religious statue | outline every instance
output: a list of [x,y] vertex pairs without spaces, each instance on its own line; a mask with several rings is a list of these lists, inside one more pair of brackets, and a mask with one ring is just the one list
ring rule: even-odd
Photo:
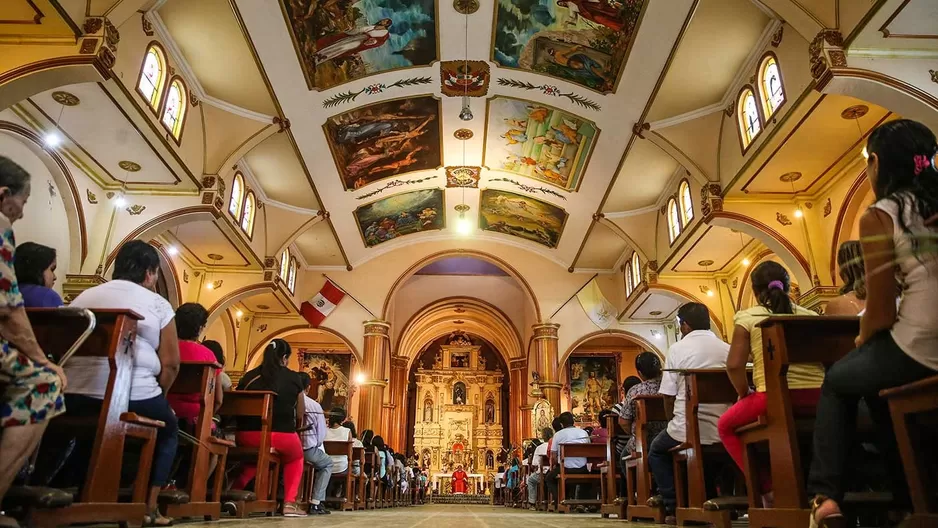
[[479,358],[479,369],[484,371],[485,369],[486,371],[486,361],[485,357],[480,355]]
[[430,400],[426,400],[425,402],[423,420],[425,422],[432,422],[433,418],[433,402]]
[[463,467],[460,465],[452,475],[452,490],[454,494],[463,494],[467,493],[468,485],[468,475],[463,471]]
[[465,405],[465,386],[462,382],[458,382],[454,385],[453,394],[453,403],[456,405]]
[[436,369],[442,369],[443,367],[443,362],[442,355],[439,351],[435,356],[433,368]]
[[467,366],[468,360],[467,356],[463,354],[454,354],[451,359],[451,367],[456,368],[463,368]]
[[494,456],[492,452],[488,451],[486,454],[486,467],[490,469],[495,467],[494,466]]
[[485,404],[485,423],[490,424],[495,423],[495,406],[493,400],[488,400]]
[[460,331],[452,333],[449,337],[449,345],[458,346],[472,346],[471,340],[467,337],[465,333]]

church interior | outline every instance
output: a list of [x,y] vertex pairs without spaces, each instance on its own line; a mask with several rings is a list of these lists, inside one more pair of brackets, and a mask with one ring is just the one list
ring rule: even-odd
[[[792,415],[789,365],[814,364],[833,372],[839,359],[862,347],[867,316],[828,308],[848,294],[862,300],[838,255],[845,242],[860,240],[868,255],[864,220],[884,196],[871,173],[884,174],[875,134],[908,119],[931,131],[930,146],[910,164],[920,179],[934,178],[938,105],[938,1],[912,0],[5,0],[0,3],[0,162],[0,228],[5,228],[1,282],[18,281],[24,243],[53,248],[54,289],[65,310],[26,307],[24,319],[51,363],[101,356],[109,386],[100,415],[72,417],[69,392],[81,386],[68,365],[63,415],[26,419],[49,427],[12,458],[17,423],[1,421],[0,526],[62,526],[79,523],[161,524],[237,518],[231,526],[261,526],[271,515],[335,513],[340,523],[504,525],[517,522],[584,527],[619,523],[808,528],[831,494],[817,492],[811,455],[823,420]],[[882,477],[848,479],[843,516],[821,525],[938,527],[938,486],[933,443],[938,406],[937,351],[928,372],[870,391],[893,424],[883,449],[849,433],[885,471],[900,471],[901,494]],[[171,340],[216,341],[222,350],[213,364],[176,357],[177,387],[165,386],[167,327],[156,328],[161,394],[192,393],[197,416],[186,431],[180,414],[178,453],[191,452],[171,484],[145,481],[159,470],[163,419],[135,409],[140,347],[149,317],[131,304],[91,305],[81,301],[126,274],[124,249],[136,240],[155,250],[159,270],[145,286],[175,310],[195,303],[205,314],[195,337],[184,337],[178,311]],[[685,334],[707,330],[734,355],[744,311],[762,307],[773,287],[809,314],[746,329],[741,374],[766,400],[764,414],[736,432],[746,446],[741,467],[719,443],[702,442],[697,408],[746,398],[720,365],[678,364],[672,355],[691,346]],[[355,424],[347,441],[323,443],[323,453],[345,460],[343,474],[334,463],[323,508],[308,451],[297,493],[285,448],[276,446],[278,404],[297,404],[265,380],[268,358],[287,343],[282,366],[302,381],[295,418],[300,440],[311,428],[302,411],[330,428]],[[50,437],[83,422],[95,446],[86,480],[73,489],[32,481],[57,454]],[[688,435],[667,456],[677,506],[660,500],[665,481],[651,469],[651,421],[666,422],[684,412]],[[647,361],[680,382],[679,394],[625,403],[629,380],[645,383]],[[544,446],[542,463],[532,454],[565,415],[564,429],[586,430],[593,449]],[[2,296],[0,326],[4,365],[13,365],[22,337],[11,337],[12,297]],[[262,423],[257,446],[215,432],[251,419]],[[5,206],[17,193],[12,166],[29,174],[28,198],[18,219]],[[760,494],[757,464],[764,457],[779,488]],[[0,396],[11,398],[19,382],[6,366],[0,373]],[[107,457],[125,450],[124,466],[142,468],[131,482]],[[256,473],[246,491],[237,490],[238,472],[250,466]],[[755,270],[772,268],[780,275],[765,288]],[[563,460],[580,457],[590,471],[571,473]],[[701,309],[701,323],[677,314],[689,306]],[[907,316],[900,302],[888,325]],[[616,440],[638,444],[625,454]],[[556,475],[560,492],[544,489]]]

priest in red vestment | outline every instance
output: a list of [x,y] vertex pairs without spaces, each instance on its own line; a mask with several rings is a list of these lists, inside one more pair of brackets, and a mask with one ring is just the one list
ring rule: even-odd
[[452,475],[452,490],[454,494],[462,494],[467,493],[468,485],[468,475],[463,471],[462,466],[458,466],[456,470]]

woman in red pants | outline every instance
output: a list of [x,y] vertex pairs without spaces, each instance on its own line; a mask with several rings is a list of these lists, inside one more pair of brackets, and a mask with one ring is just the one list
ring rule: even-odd
[[[303,469],[304,454],[297,430],[304,415],[303,393],[309,382],[308,376],[287,368],[292,351],[289,344],[281,339],[274,339],[266,348],[261,366],[245,373],[237,386],[237,390],[263,390],[275,392],[271,445],[281,456],[285,489],[283,515],[287,517],[303,517],[307,516],[295,504]],[[236,443],[241,446],[256,447],[260,445],[261,417],[239,417]],[[243,489],[257,473],[257,466],[247,466],[233,485],[238,489]]]

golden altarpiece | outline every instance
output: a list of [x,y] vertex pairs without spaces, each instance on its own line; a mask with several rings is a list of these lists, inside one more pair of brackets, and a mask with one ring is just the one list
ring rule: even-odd
[[502,399],[503,371],[486,364],[486,359],[480,352],[480,346],[473,345],[465,334],[458,332],[451,335],[436,354],[432,369],[418,368],[416,375],[418,407],[415,420],[414,451],[420,458],[421,465],[427,469],[439,493],[450,493],[450,475],[460,465],[470,477],[470,489],[479,492],[494,472],[497,458],[503,446]]

